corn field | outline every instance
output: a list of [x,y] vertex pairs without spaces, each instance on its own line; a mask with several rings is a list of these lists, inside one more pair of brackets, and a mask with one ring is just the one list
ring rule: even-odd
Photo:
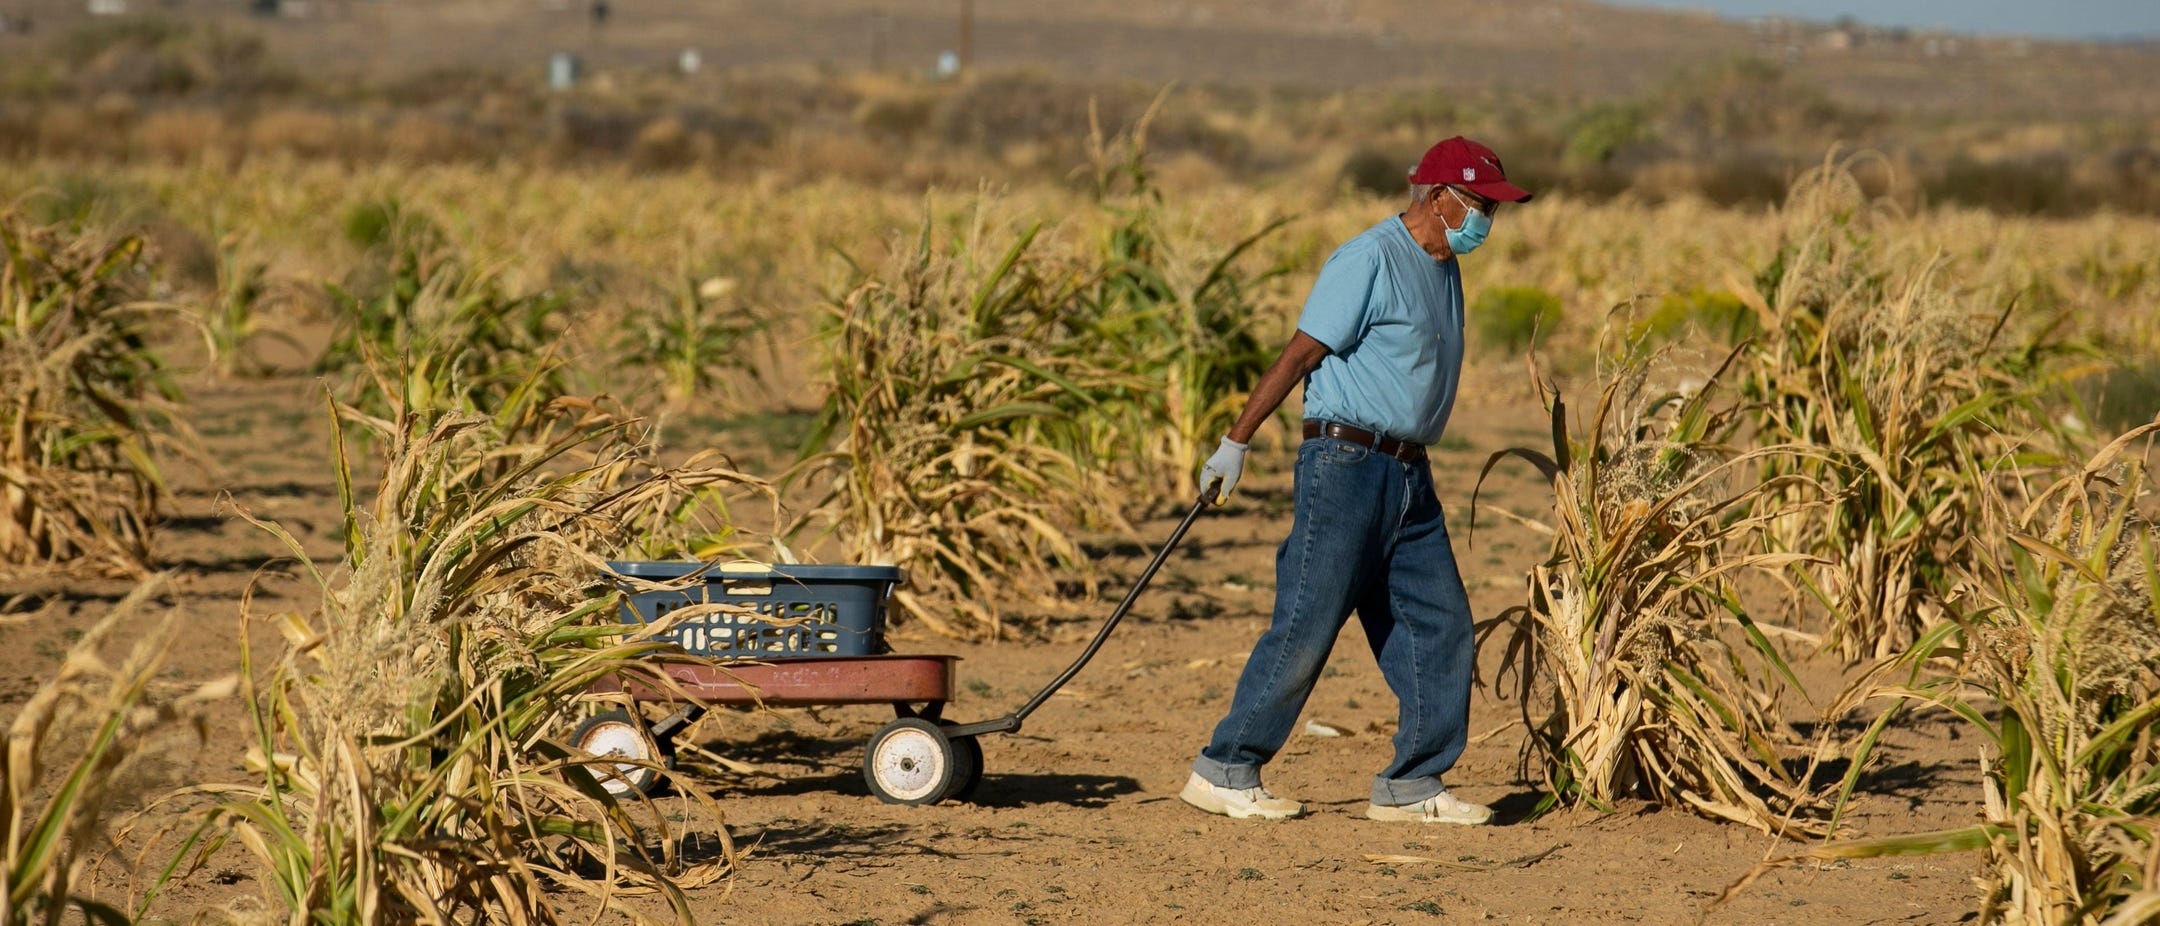
[[[212,483],[249,460],[201,460],[192,393],[305,388],[304,414],[258,452],[318,459],[336,494],[333,524],[235,510],[271,548],[232,614],[235,683],[178,693],[149,686],[173,631],[160,621],[113,666],[114,617],[89,630],[9,727],[1,873],[11,923],[166,916],[180,889],[242,862],[273,919],[334,923],[695,919],[756,851],[732,840],[723,791],[670,767],[677,798],[612,795],[605,762],[562,745],[593,684],[671,650],[660,624],[626,633],[608,559],[818,560],[906,567],[890,621],[918,649],[954,640],[1030,643],[1125,579],[1102,558],[1192,498],[1194,470],[1284,339],[1325,250],[1399,204],[1361,194],[1265,191],[1180,178],[1149,158],[1146,118],[1122,133],[1090,132],[1087,163],[1066,182],[921,194],[830,179],[732,184],[689,173],[332,165],[248,160],[220,177],[156,166],[103,167],[92,184],[168,230],[31,220],[70,168],[42,161],[0,177],[0,323],[0,568],[31,577],[207,568],[162,542],[178,466]],[[2119,393],[2160,351],[2152,222],[2013,221],[1947,206],[1908,214],[1867,196],[1854,161],[1829,160],[1768,211],[1548,199],[1508,214],[1509,245],[1478,253],[1470,287],[1520,290],[1480,310],[1522,313],[1471,347],[1478,381],[1520,383],[1518,350],[1530,352],[1536,447],[1504,450],[1473,432],[1482,474],[1449,473],[1482,517],[1537,525],[1543,548],[1479,628],[1537,814],[1670,806],[1767,839],[1777,863],[1969,852],[1984,866],[1973,904],[1985,922],[2133,923],[2160,909],[2153,837],[2160,608],[2148,477],[2153,397]],[[1980,741],[1978,819],[1940,833],[1858,831],[1886,737],[1919,715],[1948,717]],[[244,717],[237,777],[125,800],[113,771],[208,704]],[[145,801],[148,886],[126,903],[84,889],[86,859]],[[1535,471],[1539,503],[1519,513],[1478,500],[1518,465]],[[1280,477],[1266,460],[1281,422],[1255,448],[1255,486]],[[1226,601],[1254,579],[1180,591]]]

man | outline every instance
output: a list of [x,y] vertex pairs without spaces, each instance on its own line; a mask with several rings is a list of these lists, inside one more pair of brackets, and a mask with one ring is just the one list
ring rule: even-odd
[[1472,618],[1431,479],[1425,447],[1441,437],[1456,395],[1463,348],[1463,300],[1457,259],[1479,247],[1502,203],[1527,201],[1531,194],[1507,181],[1500,162],[1488,147],[1458,136],[1433,145],[1410,174],[1411,206],[1345,243],[1328,259],[1307,299],[1294,336],[1254,389],[1235,424],[1201,470],[1202,492],[1221,505],[1240,478],[1249,439],[1300,381],[1305,382],[1304,437],[1296,462],[1294,527],[1277,554],[1277,592],[1272,620],[1244,667],[1229,711],[1196,761],[1180,798],[1205,811],[1237,818],[1284,819],[1302,814],[1302,804],[1270,794],[1258,774],[1288,737],[1350,612],[1357,612],[1383,675],[1400,702],[1393,762],[1375,777],[1367,817],[1387,821],[1483,824],[1492,811],[1453,796],[1440,781],[1465,746],[1474,658]]

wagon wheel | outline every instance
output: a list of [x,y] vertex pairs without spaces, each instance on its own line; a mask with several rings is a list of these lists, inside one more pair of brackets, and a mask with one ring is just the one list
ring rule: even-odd
[[904,717],[881,728],[868,742],[864,753],[863,776],[873,794],[886,803],[909,805],[929,805],[949,797],[968,777],[966,765],[971,764],[980,772],[979,752],[970,753],[947,735],[938,724],[919,717]]
[[658,767],[673,765],[673,750],[657,743],[644,722],[621,710],[611,710],[589,718],[577,727],[570,740],[571,747],[594,757],[621,756],[632,761],[612,765],[598,764],[587,766],[604,790],[614,796],[626,796],[634,792],[649,795],[659,794],[667,784]]
[[984,770],[983,751],[977,736],[965,736],[952,739],[958,767],[947,799],[962,802],[971,801],[982,781]]

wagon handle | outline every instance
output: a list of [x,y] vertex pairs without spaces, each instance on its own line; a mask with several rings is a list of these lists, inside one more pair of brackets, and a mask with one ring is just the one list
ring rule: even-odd
[[1102,646],[1200,515],[1208,506],[1208,500],[1204,494],[1181,521],[1079,657],[1050,683],[1017,710],[1001,719],[951,727],[947,731],[948,735],[956,737],[995,732],[1017,732],[1025,719],[1082,670]]

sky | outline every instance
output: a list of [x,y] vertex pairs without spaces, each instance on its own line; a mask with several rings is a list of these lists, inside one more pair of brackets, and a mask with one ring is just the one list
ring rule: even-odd
[[2160,38],[2160,0],[1608,0],[1622,5],[1711,10],[1732,18],[1775,14],[1829,22],[1848,15],[1865,24],[1922,28],[1944,28],[1957,31],[2083,38]]

